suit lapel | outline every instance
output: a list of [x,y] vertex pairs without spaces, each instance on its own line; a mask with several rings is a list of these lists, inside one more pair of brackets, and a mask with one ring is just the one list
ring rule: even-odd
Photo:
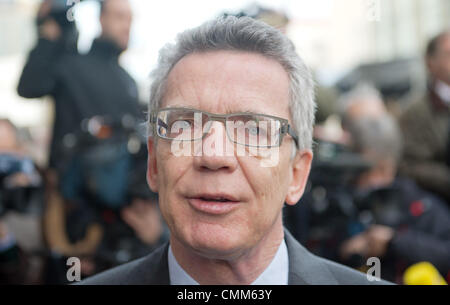
[[[285,229],[285,241],[288,249],[289,263],[288,285],[331,284],[338,284],[337,280],[319,258],[309,252]],[[142,283],[152,285],[170,285],[170,280],[168,266],[168,250],[169,244],[167,243],[147,257],[140,271],[144,277]]]
[[338,284],[338,282],[321,260],[309,252],[285,229],[285,241],[288,249],[289,261],[289,270],[288,285],[306,285],[334,284]]
[[142,277],[140,281],[143,285],[170,285],[170,281],[168,267],[168,251],[169,243],[167,242],[166,244],[153,252],[147,258],[139,268],[138,272]]

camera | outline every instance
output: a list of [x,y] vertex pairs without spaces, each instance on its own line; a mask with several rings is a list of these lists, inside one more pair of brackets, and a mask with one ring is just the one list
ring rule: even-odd
[[37,212],[39,209],[39,202],[43,202],[43,191],[40,178],[31,159],[10,153],[0,153],[0,217],[10,211],[15,211],[19,213],[28,213]]
[[39,29],[46,21],[51,20],[55,21],[61,30],[61,36],[58,40],[66,51],[72,51],[76,50],[77,46],[78,36],[78,32],[74,21],[69,20],[67,15],[69,10],[74,7],[68,5],[65,0],[47,0],[49,4],[44,3],[41,5],[49,5],[50,9],[44,14],[38,14],[36,21],[36,24]]

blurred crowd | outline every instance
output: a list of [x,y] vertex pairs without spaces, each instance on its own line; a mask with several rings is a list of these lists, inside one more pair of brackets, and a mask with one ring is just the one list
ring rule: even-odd
[[[138,89],[134,80],[119,64],[119,56],[128,46],[132,16],[131,6],[127,0],[101,0],[100,21],[102,31],[87,54],[78,54],[77,47],[78,32],[74,22],[68,21],[66,1],[43,0],[35,19],[39,38],[29,54],[17,87],[17,93],[24,98],[52,97],[55,109],[48,168],[39,168],[24,148],[24,140],[19,131],[9,119],[0,119],[0,283],[43,284],[63,284],[67,282],[67,257],[80,257],[83,278],[144,255],[168,240],[168,230],[161,217],[158,205],[158,195],[150,191],[146,182],[146,136],[143,127],[145,109],[138,101]],[[450,30],[444,30],[430,39],[423,57],[427,70],[426,91],[420,96],[408,96],[402,107],[391,107],[396,103],[373,82],[359,81],[345,88],[317,86],[318,104],[313,165],[306,192],[298,204],[284,208],[284,224],[298,240],[314,253],[363,271],[367,270],[367,258],[379,257],[381,261],[381,278],[401,284],[407,283],[404,276],[409,267],[420,262],[428,262],[442,279],[450,280]],[[239,14],[259,19],[284,31],[290,19],[281,12],[257,7]]]

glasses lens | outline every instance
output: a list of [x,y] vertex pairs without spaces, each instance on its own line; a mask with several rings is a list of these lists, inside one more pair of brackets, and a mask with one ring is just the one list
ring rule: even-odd
[[279,146],[281,122],[280,121],[270,117],[259,115],[243,115],[229,116],[227,122],[227,132],[231,140],[236,143],[248,146],[259,147],[266,147]]
[[202,138],[202,123],[207,121],[202,113],[203,112],[187,109],[168,109],[164,110],[160,110],[157,115],[156,127],[158,136],[169,139],[185,141],[190,141]]

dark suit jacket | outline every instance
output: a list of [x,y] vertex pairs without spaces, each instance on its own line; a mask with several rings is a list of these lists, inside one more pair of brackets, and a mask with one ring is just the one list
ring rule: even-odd
[[[319,285],[335,285],[340,284],[355,285],[378,284],[388,284],[384,281],[376,281],[372,282],[368,281],[366,275],[360,272],[316,256],[309,252],[298,242],[294,238],[286,229],[285,231],[285,241],[288,249],[289,261],[289,274],[288,283],[291,285],[304,285],[308,284]],[[82,281],[80,284],[95,285],[170,285],[168,266],[168,243],[147,256],[114,268]]]

